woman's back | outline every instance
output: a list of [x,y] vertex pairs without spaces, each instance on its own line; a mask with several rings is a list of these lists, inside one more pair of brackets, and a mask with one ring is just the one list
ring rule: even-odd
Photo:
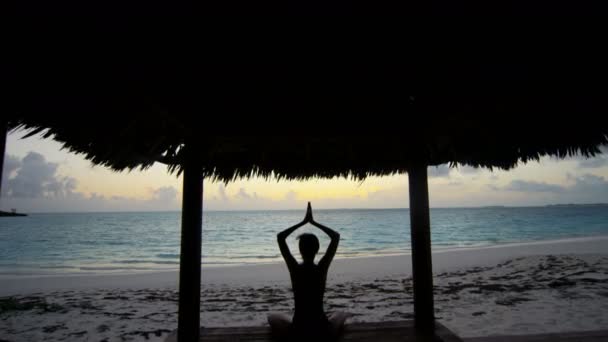
[[322,269],[319,265],[302,263],[297,265],[291,273],[292,286],[294,294],[295,308],[295,312],[293,320],[293,324],[303,324],[308,323],[312,324],[327,320],[323,306],[323,300],[327,275],[327,270]]

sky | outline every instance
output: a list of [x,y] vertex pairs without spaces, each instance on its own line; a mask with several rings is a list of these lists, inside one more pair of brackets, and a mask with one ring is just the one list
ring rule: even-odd
[[[34,137],[22,139],[23,133],[16,132],[8,135],[2,180],[1,210],[16,209],[21,212],[160,211],[180,210],[182,178],[168,172],[165,165],[157,164],[146,170],[117,173],[90,163],[81,156],[62,150],[59,143]],[[429,194],[431,207],[528,206],[570,203],[608,203],[608,148],[603,148],[603,154],[590,159],[576,157],[560,160],[549,157],[517,167],[509,171],[478,169],[468,167],[450,168],[446,165],[429,168]],[[204,208],[208,210],[260,210],[305,209],[307,201],[311,201],[314,208],[322,209],[341,208],[408,208],[409,204],[407,175],[372,177],[362,181],[340,178],[303,181],[281,181],[256,178],[227,183],[204,181]]]

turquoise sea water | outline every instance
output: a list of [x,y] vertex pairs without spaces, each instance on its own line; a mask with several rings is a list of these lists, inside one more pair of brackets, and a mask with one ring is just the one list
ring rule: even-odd
[[[178,268],[180,212],[134,212],[130,213],[97,213],[33,214],[27,217],[0,217],[0,275],[25,274],[49,274],[70,272],[130,272]],[[459,248],[566,238],[608,235],[608,206],[574,206],[570,207],[487,208],[431,209],[433,249]],[[302,220],[304,211],[286,211],[205,212],[203,226],[203,263],[210,265],[252,264],[279,261],[280,257],[276,241],[276,233]],[[387,209],[383,210],[315,210],[316,220],[340,232],[342,238],[337,258],[404,253],[408,253],[410,248],[409,213],[408,209]],[[299,232],[315,232],[320,238],[322,251],[329,242],[322,232],[312,227],[304,227],[290,238],[289,242],[293,253],[298,253],[295,238]]]

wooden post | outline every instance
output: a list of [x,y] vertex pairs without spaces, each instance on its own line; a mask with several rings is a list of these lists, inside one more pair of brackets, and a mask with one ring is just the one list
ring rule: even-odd
[[3,168],[5,155],[6,138],[8,125],[6,120],[0,120],[0,196],[1,198]]
[[200,325],[201,257],[203,187],[202,166],[195,151],[185,146],[185,160],[183,176],[183,194],[181,240],[179,287],[178,332],[178,342],[199,341]]
[[434,329],[434,314],[433,291],[432,266],[430,231],[430,219],[428,189],[427,170],[427,166],[421,166],[408,169],[410,208],[412,262],[414,297],[414,314],[416,331],[427,333],[432,333]]

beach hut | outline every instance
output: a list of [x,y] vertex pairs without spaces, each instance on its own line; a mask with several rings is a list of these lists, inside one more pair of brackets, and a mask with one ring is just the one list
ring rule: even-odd
[[[345,160],[345,165],[337,165],[341,161],[332,161],[333,171],[324,170],[319,160],[337,158],[339,154],[353,153],[364,148],[369,142],[365,139],[349,136],[338,138],[332,135],[322,136],[310,136],[302,135],[291,141],[284,137],[267,136],[257,141],[268,149],[251,143],[250,137],[226,136],[206,137],[206,143],[215,148],[205,149],[198,144],[192,147],[186,143],[171,156],[163,155],[159,159],[167,163],[173,159],[181,161],[170,165],[183,171],[184,180],[182,222],[182,241],[180,263],[180,291],[179,324],[182,340],[190,340],[198,334],[200,287],[202,203],[203,176],[228,180],[238,177],[274,172],[276,176],[289,179],[307,177],[298,169],[309,161],[319,165],[311,172],[312,178],[348,174],[347,162],[361,162],[367,158],[374,161],[370,171],[366,171],[358,176],[396,172],[387,166],[384,171],[374,171],[382,161],[370,155],[354,155],[352,160]],[[423,331],[432,331],[434,319],[429,210],[427,180],[427,165],[414,166],[409,164],[404,153],[403,161],[409,176],[414,295],[414,305],[416,326]],[[599,130],[594,136],[588,132],[577,139],[583,142],[567,141],[565,146],[528,155],[518,155],[517,159],[536,158],[544,154],[565,155],[577,151],[592,154],[597,152],[596,146],[606,142],[606,135]],[[24,119],[8,123],[12,128],[21,127],[44,128],[58,140],[70,148],[76,148],[81,130],[78,126],[56,126],[50,120],[44,124]],[[248,168],[229,165],[243,162],[248,155],[251,161],[262,161],[265,157],[274,162],[281,159],[285,161],[284,168],[299,170],[294,173],[285,172],[278,166],[252,165]],[[392,149],[395,153],[398,148],[390,146],[403,146],[409,142],[389,139],[378,143],[370,153],[378,149]],[[80,150],[93,160],[102,154],[98,152]],[[532,144],[535,140],[522,140],[524,145],[513,145],[514,150]],[[550,143],[554,146],[560,146],[561,133]],[[302,159],[293,164],[289,163],[292,155]],[[286,149],[283,153],[271,146],[280,146]],[[91,139],[88,146],[94,146],[97,142]],[[216,160],[225,161],[228,165],[213,162]],[[111,163],[109,158],[97,163]],[[213,160],[200,157],[214,155]],[[73,131],[75,135],[70,141],[69,133]],[[457,147],[457,141],[446,146]],[[213,170],[228,170],[225,174]],[[400,161],[391,160],[385,162],[398,163]],[[94,135],[86,135],[90,140]],[[134,163],[126,165],[140,166]],[[373,140],[381,139],[375,136]]]
[[[340,34],[324,34],[276,48],[272,45],[277,37],[260,42],[252,32],[226,33],[208,43],[206,55],[172,46],[169,53],[158,52],[158,41],[133,47],[120,29],[104,27],[103,36],[86,37],[96,44],[83,42],[76,56],[66,52],[37,61],[26,55],[9,74],[11,85],[5,118],[8,130],[26,129],[29,134],[55,139],[71,152],[82,154],[91,162],[118,171],[148,167],[157,162],[167,164],[169,171],[184,175],[183,194],[178,341],[197,341],[199,336],[203,179],[226,181],[257,176],[291,180],[298,179],[344,177],[363,179],[369,176],[408,173],[409,180],[415,326],[420,335],[432,335],[435,330],[427,167],[444,164],[506,169],[545,156],[596,155],[600,145],[608,143],[608,121],[605,83],[606,69],[602,53],[590,54],[583,64],[566,58],[506,58],[500,53],[482,58],[473,53],[443,60],[436,57],[460,44],[447,43],[438,52],[413,56],[376,37],[360,36],[334,40]],[[42,51],[49,46],[43,32],[35,37]],[[112,41],[111,46],[100,44],[96,38]],[[357,122],[358,126],[348,126],[345,121]],[[249,54],[254,45],[259,54]],[[361,47],[375,53],[361,53]]]

